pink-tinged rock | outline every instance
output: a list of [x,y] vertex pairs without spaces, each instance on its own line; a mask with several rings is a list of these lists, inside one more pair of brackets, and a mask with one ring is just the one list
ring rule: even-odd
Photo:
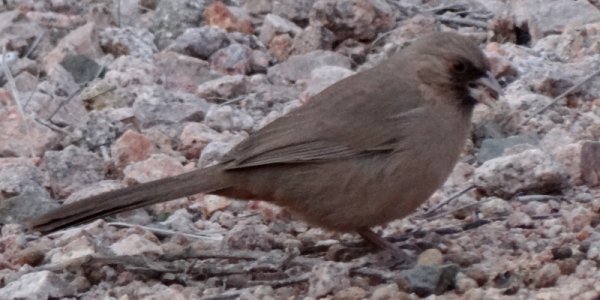
[[87,21],[82,16],[76,15],[70,15],[47,11],[48,12],[38,11],[31,11],[26,13],[26,18],[42,26],[51,28],[53,27],[65,29],[69,29],[83,24]]
[[390,5],[383,1],[371,0],[318,0],[314,4],[310,12],[310,25],[320,24],[334,32],[338,41],[344,40],[348,38],[352,38],[358,40],[371,40],[375,39],[378,33],[392,29],[395,24],[395,15]]
[[116,27],[109,27],[102,30],[99,35],[100,40],[100,44],[103,50],[117,57],[123,55],[128,55],[145,59],[150,59],[154,53],[158,51],[156,46],[154,43],[154,36],[151,32],[144,28],[132,27],[126,27],[122,28]]
[[145,136],[132,130],[128,130],[121,135],[113,145],[111,150],[117,167],[119,168],[123,168],[132,163],[147,159],[153,151],[154,147],[151,141]]
[[23,72],[21,73],[15,77],[15,84],[17,88],[20,92],[32,91],[35,90],[39,82],[38,78],[30,73],[28,72]]
[[216,70],[221,73],[226,74],[247,74],[252,70],[251,59],[252,49],[242,44],[235,43],[219,50],[212,55],[211,55],[210,59],[211,68]]
[[154,55],[155,64],[159,69],[159,71],[165,81],[164,86],[168,89],[189,92],[194,92],[198,84],[217,78],[219,75],[210,70],[209,65],[206,61],[189,56],[179,54],[175,52],[168,51],[164,51]]
[[389,33],[385,40],[394,44],[402,46],[415,39],[426,34],[430,33],[435,32],[437,28],[437,24],[436,19],[432,16],[421,14],[419,14],[411,18],[407,19],[400,22],[396,28]]
[[595,141],[587,141],[582,144],[581,153],[581,173],[583,181],[589,186],[596,186],[600,185],[600,143]]
[[350,59],[340,54],[329,51],[317,50],[304,54],[291,56],[288,60],[269,68],[268,73],[269,79],[275,82],[284,82],[289,81],[294,82],[303,79],[309,78],[312,71],[317,68],[324,66],[336,66],[350,69],[351,65]]
[[57,46],[49,53],[44,57],[43,64],[46,71],[50,70],[52,66],[60,63],[67,54],[79,54],[84,55],[92,59],[98,59],[102,57],[103,53],[98,42],[98,35],[95,23],[91,22],[72,31],[58,42]]
[[260,30],[259,38],[264,45],[269,44],[274,37],[281,34],[287,34],[290,36],[294,36],[300,33],[303,30],[299,26],[292,22],[286,19],[274,14],[268,14],[264,19],[263,24]]
[[206,8],[203,14],[205,19],[206,24],[214,26],[220,27],[228,31],[237,31],[250,34],[254,31],[252,24],[248,19],[245,19],[243,15],[239,13],[236,15],[231,7],[228,7],[220,1],[216,1]]
[[150,240],[143,236],[136,234],[132,234],[116,242],[109,247],[117,255],[130,255],[153,254],[162,255],[163,251],[161,247],[155,242]]
[[309,25],[309,26],[295,36],[293,41],[292,50],[292,54],[302,54],[310,52],[316,50],[332,50],[335,39],[335,34],[328,29],[322,26]]
[[187,159],[198,159],[202,151],[206,146],[209,143],[220,138],[220,134],[203,123],[191,122],[185,125],[182,131],[179,139],[180,141],[179,150],[183,152]]
[[96,252],[95,245],[84,235],[80,234],[74,238],[72,238],[63,246],[48,254],[51,254],[50,261],[53,263],[64,263],[73,259],[79,258],[95,254]]
[[222,102],[247,93],[251,87],[249,77],[242,75],[226,75],[217,79],[205,82],[197,86],[196,94],[210,101],[214,99],[217,102]]
[[227,208],[231,204],[231,200],[225,197],[214,195],[205,195],[200,205],[203,214],[206,218],[210,218],[214,212],[223,210]]
[[267,251],[273,249],[274,238],[273,233],[271,233],[266,225],[260,224],[248,224],[244,221],[240,221],[230,230],[228,232],[225,238],[225,241],[228,247],[232,249],[257,250]]
[[15,107],[5,107],[0,109],[0,143],[0,157],[21,156],[41,156],[48,146],[54,143],[59,136],[50,129],[40,124],[29,119],[25,123]]
[[285,61],[289,56],[292,49],[293,39],[287,34],[279,34],[272,38],[268,44],[268,48],[270,52],[277,60],[281,61]]
[[309,288],[308,295],[316,298],[324,296],[330,293],[335,293],[350,287],[350,267],[347,263],[326,262],[314,266],[311,272],[312,274],[309,279]]
[[145,160],[128,165],[124,170],[124,174],[126,182],[131,183],[142,183],[166,177],[178,175],[184,172],[184,168],[178,160],[170,156],[163,154],[155,154]]

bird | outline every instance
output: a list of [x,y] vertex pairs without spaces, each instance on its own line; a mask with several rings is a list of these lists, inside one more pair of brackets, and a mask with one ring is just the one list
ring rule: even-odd
[[64,206],[26,221],[32,230],[48,233],[125,211],[200,193],[219,195],[238,199],[267,201],[288,209],[307,223],[338,232],[355,232],[376,246],[383,248],[393,248],[390,242],[379,236],[371,228],[409,215],[431,196],[446,180],[458,160],[470,132],[472,111],[479,102],[493,108],[503,90],[492,74],[488,60],[475,42],[465,36],[452,32],[434,32],[417,39],[376,66],[348,77],[330,86],[310,99],[305,104],[261,128],[236,145],[215,165],[181,174],[99,194]]

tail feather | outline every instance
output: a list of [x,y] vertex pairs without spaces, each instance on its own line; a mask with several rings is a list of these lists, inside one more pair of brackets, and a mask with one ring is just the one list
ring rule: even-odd
[[48,213],[27,221],[28,226],[33,230],[46,233],[91,221],[118,213],[199,193],[208,193],[229,187],[222,167],[216,166],[196,170],[176,176],[161,179],[118,190],[111,191],[83,199],[74,203],[64,205]]

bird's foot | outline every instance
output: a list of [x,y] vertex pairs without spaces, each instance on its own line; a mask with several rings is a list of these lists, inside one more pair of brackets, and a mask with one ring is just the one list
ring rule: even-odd
[[364,228],[356,232],[367,241],[377,247],[383,250],[390,255],[383,259],[383,260],[386,265],[391,268],[398,269],[409,269],[413,267],[415,263],[415,259],[411,257],[403,250],[397,247],[392,243],[386,240],[368,228]]

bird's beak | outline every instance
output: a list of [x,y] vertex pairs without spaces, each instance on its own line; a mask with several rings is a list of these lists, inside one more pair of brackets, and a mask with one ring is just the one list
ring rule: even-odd
[[500,85],[492,73],[488,71],[485,76],[473,81],[468,84],[469,95],[480,103],[481,103],[493,109],[496,105],[496,101],[500,96],[504,94]]

